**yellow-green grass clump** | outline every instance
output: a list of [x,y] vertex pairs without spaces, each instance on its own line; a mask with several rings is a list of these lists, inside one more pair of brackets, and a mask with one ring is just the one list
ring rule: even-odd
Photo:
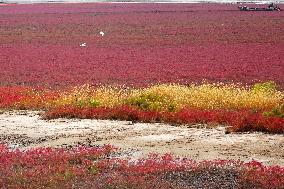
[[249,109],[257,111],[263,111],[270,110],[281,105],[284,101],[284,96],[283,92],[273,89],[256,86],[250,87],[244,87],[233,85],[219,84],[207,84],[195,85],[193,84],[188,86],[176,84],[166,84],[156,85],[146,88],[136,89],[113,87],[99,87],[97,88],[86,85],[79,87],[75,87],[69,90],[63,91],[58,93],[58,97],[51,101],[48,101],[48,107],[55,107],[67,105],[72,105],[82,107],[114,107],[122,105],[129,105],[137,107],[143,110],[172,111],[177,111],[183,108],[193,108],[209,110],[216,109],[238,110],[245,109]]
[[123,100],[127,98],[128,94],[127,90],[117,87],[109,87],[105,86],[96,88],[89,85],[82,85],[84,86],[75,87],[69,90],[64,91],[60,93],[59,92],[59,97],[53,102],[53,106],[58,107],[56,106],[73,105],[83,107],[113,107],[121,105]]
[[280,104],[283,99],[283,93],[276,90],[256,90],[253,88],[247,88],[233,85],[215,84],[192,85],[188,86],[173,84],[165,84],[154,86],[144,89],[133,90],[132,92],[126,100],[126,102],[140,107],[143,109],[168,110],[178,110],[182,108],[214,109],[225,109],[234,110],[243,109],[264,110],[268,110]]

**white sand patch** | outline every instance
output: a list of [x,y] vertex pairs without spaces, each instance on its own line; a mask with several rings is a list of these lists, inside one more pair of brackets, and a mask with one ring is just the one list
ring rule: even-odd
[[182,136],[178,136],[173,134],[161,134],[159,135],[150,135],[138,137],[134,137],[127,139],[130,140],[134,140],[149,141],[170,141],[175,139],[179,139],[183,138]]

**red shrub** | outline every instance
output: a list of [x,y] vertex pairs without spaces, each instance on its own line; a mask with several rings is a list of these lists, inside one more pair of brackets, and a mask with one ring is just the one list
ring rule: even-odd
[[284,187],[284,168],[279,166],[267,167],[269,166],[264,166],[260,163],[256,161],[255,161],[250,162],[245,164],[246,167],[243,172],[241,178],[247,185],[249,187],[254,186],[254,188],[263,188],[276,189]]
[[0,86],[0,108],[10,108],[14,106],[16,102],[17,102],[23,97],[22,92],[26,90],[26,88],[24,87],[6,87],[2,86],[1,88]]
[[284,184],[284,168],[277,166],[265,166],[258,162],[253,161],[249,163],[237,161],[219,160],[198,162],[188,159],[177,159],[167,154],[163,156],[152,155],[147,158],[133,161],[123,159],[109,158],[108,154],[114,150],[111,146],[97,147],[80,147],[68,149],[62,149],[42,148],[25,151],[15,150],[10,150],[4,145],[0,144],[0,187],[3,188],[100,188],[130,188],[134,189],[159,188],[217,188],[221,186],[225,188],[283,188]]
[[245,111],[247,112],[240,112],[237,114],[235,114],[233,118],[228,121],[228,123],[232,125],[232,131],[238,132],[259,131],[271,133],[284,133],[284,120],[283,118],[275,117],[266,117],[264,116],[260,113],[253,113],[249,111]]
[[41,148],[25,151],[18,150],[12,151],[0,144],[0,187],[3,188],[58,188],[58,187],[71,188],[74,183],[81,179],[87,179],[98,171],[95,161],[107,156],[115,149],[112,147],[107,145],[99,148],[84,147],[80,147],[67,150],[64,149]]
[[266,117],[259,113],[255,113],[249,110],[237,111],[213,110],[182,109],[181,111],[175,112],[169,112],[147,111],[140,110],[133,107],[128,106],[124,106],[112,108],[83,108],[68,106],[64,107],[61,107],[49,110],[42,116],[46,119],[55,119],[60,117],[71,118],[108,119],[123,120],[145,122],[161,122],[179,124],[193,124],[197,123],[216,124],[221,124],[225,125],[230,126],[229,131],[237,132],[241,132],[258,131],[272,133],[284,133],[284,119],[277,117]]

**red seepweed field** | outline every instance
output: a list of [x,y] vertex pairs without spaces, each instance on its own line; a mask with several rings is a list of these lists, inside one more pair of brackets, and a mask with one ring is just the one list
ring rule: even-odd
[[[249,84],[262,81],[273,80],[283,88],[284,84],[283,47],[283,12],[239,12],[236,5],[204,4],[136,4],[97,3],[93,4],[41,4],[0,6],[0,77],[1,85],[20,85],[53,87],[86,84],[125,84],[129,86],[143,86],[158,83],[184,83],[199,82],[205,80],[212,82],[238,83]],[[104,36],[99,35],[100,30],[104,32]],[[80,47],[82,43],[86,43],[86,47]]]
[[[41,118],[49,120],[60,118],[127,120],[132,122],[163,123],[193,127],[197,124],[212,128],[226,127],[225,133],[233,132],[246,136],[246,132],[263,132],[263,137],[284,134],[284,64],[283,60],[284,40],[284,11],[254,12],[240,12],[235,4],[137,3],[86,3],[84,4],[11,4],[0,7],[0,108],[3,113],[0,122],[7,119],[6,114],[12,110],[41,111]],[[19,134],[12,128],[10,133],[4,132],[0,134],[0,188],[170,188],[237,188],[284,188],[284,173],[283,166],[267,166],[257,161],[245,162],[237,160],[237,155],[230,160],[206,160],[198,162],[184,158],[176,158],[168,154],[161,156],[152,155],[147,158],[135,160],[117,158],[120,152],[112,146],[96,147],[98,141],[90,141],[89,135],[83,136],[89,145],[75,147],[70,143],[68,148],[43,148],[25,149],[35,147],[38,141],[51,146],[57,138],[37,138],[35,143],[27,137],[27,133]],[[273,143],[272,138],[270,142],[263,142],[265,150],[260,152],[268,157],[270,152],[274,154],[276,159],[283,158],[283,149],[280,144],[275,151],[266,148]],[[251,151],[251,156],[256,157],[252,148],[246,149],[239,149]],[[61,139],[68,138],[67,135],[57,135]],[[193,156],[189,150],[187,156]],[[224,153],[230,154],[228,148]],[[18,124],[15,118],[12,123]],[[227,138],[233,137],[228,133]]]

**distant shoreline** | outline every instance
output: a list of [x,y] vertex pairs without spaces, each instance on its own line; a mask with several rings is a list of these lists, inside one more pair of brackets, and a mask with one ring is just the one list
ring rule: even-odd
[[[21,4],[55,4],[60,3],[58,4],[65,3],[112,3],[119,3],[117,4],[124,3],[138,4],[141,3],[141,4],[148,3],[153,3],[164,4],[162,3],[168,4],[175,3],[194,4],[241,4],[268,4],[276,1],[233,1],[227,0],[229,1],[223,0],[219,1],[215,0],[209,1],[164,1],[126,1],[100,1],[102,0],[94,1],[90,0],[82,1],[71,1],[65,0],[67,1],[62,0],[58,0],[36,1],[38,0],[34,1],[33,0],[29,1],[0,1],[0,5],[4,5]],[[284,4],[284,1],[279,1],[281,2],[277,2],[277,4]]]

